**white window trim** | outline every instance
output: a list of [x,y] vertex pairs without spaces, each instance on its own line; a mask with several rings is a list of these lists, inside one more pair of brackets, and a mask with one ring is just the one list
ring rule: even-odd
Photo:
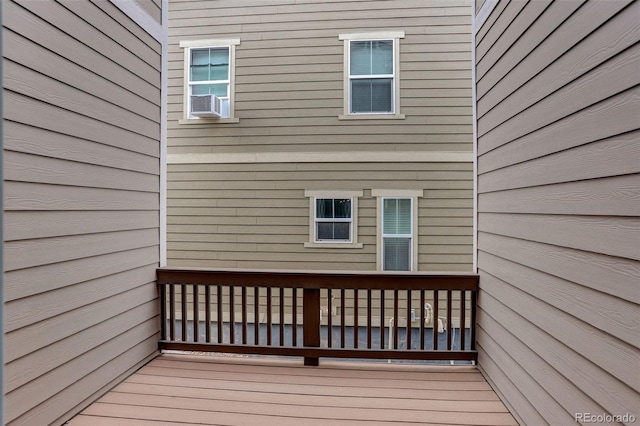
[[[358,242],[358,198],[363,196],[363,191],[352,191],[338,190],[334,191],[328,190],[305,190],[304,196],[309,198],[309,241],[304,243],[304,248],[363,248],[363,244]],[[315,200],[318,198],[344,199],[350,198],[352,201],[351,241],[337,242],[316,241],[315,236]]]
[[[343,114],[339,116],[339,120],[394,119],[404,119],[405,115],[400,113],[400,50],[399,39],[405,37],[405,31],[382,31],[380,32],[356,33],[340,34],[338,39],[344,41],[343,82]],[[350,91],[350,40],[393,40],[394,72],[393,99],[393,112],[389,113],[350,113],[350,100],[351,96]]]
[[[192,40],[180,41],[179,46],[184,49],[183,76],[183,118],[177,122],[180,124],[202,124],[225,123],[235,123],[240,121],[235,116],[235,47],[241,43],[239,38],[231,39],[218,39]],[[221,118],[208,118],[192,117],[188,115],[189,105],[189,74],[190,52],[191,48],[229,48],[229,117]]]
[[371,189],[371,195],[377,198],[376,208],[377,226],[377,238],[376,236],[377,245],[376,254],[377,252],[376,269],[383,272],[383,224],[382,220],[383,204],[383,200],[387,198],[407,198],[412,199],[412,235],[411,258],[410,263],[411,267],[410,271],[418,271],[418,198],[424,197],[424,190],[400,190],[378,189]]

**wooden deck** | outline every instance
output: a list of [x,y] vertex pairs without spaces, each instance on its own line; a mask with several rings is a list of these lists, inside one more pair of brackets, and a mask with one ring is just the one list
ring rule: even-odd
[[131,425],[170,425],[191,424],[224,425],[323,425],[374,425],[518,425],[474,366],[434,366],[401,364],[340,362],[322,361],[320,367],[304,367],[301,360],[163,354],[158,357],[71,420],[70,426]]

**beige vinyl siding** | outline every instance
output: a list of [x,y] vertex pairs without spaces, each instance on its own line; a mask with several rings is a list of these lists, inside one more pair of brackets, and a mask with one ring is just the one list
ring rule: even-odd
[[478,325],[479,366],[521,424],[570,424],[578,413],[640,416],[640,384],[637,373],[640,322],[638,285],[640,278],[639,226],[640,120],[640,31],[637,24],[640,3],[625,1],[595,2],[568,1],[564,2],[512,2],[495,8],[477,35],[478,187],[478,262],[480,282]]
[[5,394],[7,424],[61,424],[156,354],[159,325],[155,273],[159,260],[160,97],[161,46],[111,2],[75,2],[3,1],[4,198]]
[[[469,269],[472,246],[472,204],[470,196],[473,184],[470,178],[471,163],[313,163],[297,164],[168,164],[168,257],[170,265],[189,266],[258,268],[376,270],[376,200],[371,195],[371,189],[424,189],[424,197],[419,198],[418,270],[456,271]],[[339,249],[305,248],[304,243],[309,241],[309,198],[304,196],[304,190],[364,190],[364,196],[358,199],[358,240],[365,247]]]
[[160,23],[162,18],[162,11],[161,0],[133,0],[137,3],[151,16],[152,16],[154,20]]
[[[226,152],[264,151],[334,151],[387,149],[391,143],[399,150],[471,151],[470,33],[471,29],[470,6],[468,1],[433,2],[418,8],[413,1],[398,0],[393,2],[363,1],[330,2],[310,0],[297,5],[287,1],[243,3],[241,8],[232,1],[201,2],[172,1],[170,7],[169,70],[169,153]],[[400,112],[406,115],[406,120],[359,120],[339,121],[337,117],[343,113],[343,42],[337,38],[342,33],[381,31],[402,30],[407,33],[400,43]],[[240,120],[238,124],[198,125],[177,124],[183,117],[183,90],[184,56],[178,41],[213,38],[240,38],[241,42],[236,48],[235,115]]]

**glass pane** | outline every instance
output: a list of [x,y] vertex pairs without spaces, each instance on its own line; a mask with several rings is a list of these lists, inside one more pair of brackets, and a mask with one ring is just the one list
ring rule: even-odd
[[411,238],[383,238],[384,252],[384,263],[383,268],[387,271],[406,271],[410,270],[410,254]]
[[316,218],[334,218],[333,207],[333,199],[316,199]]
[[392,87],[393,79],[358,79],[351,81],[351,112],[355,113],[378,112],[392,112]]
[[372,74],[393,74],[393,42],[390,40],[379,41],[372,41],[371,52]]
[[208,84],[191,85],[192,95],[198,95],[213,94],[219,97],[228,97],[228,84],[225,83],[221,84]]
[[351,218],[351,199],[334,199],[334,208],[335,218]]
[[411,217],[412,213],[411,204],[411,199],[383,199],[383,234],[412,234]]
[[333,239],[333,222],[317,222],[317,229],[316,236],[317,240],[329,240]]
[[411,211],[411,199],[399,199],[397,207],[398,207],[397,222],[397,234],[412,234],[411,219],[412,212]]
[[337,222],[339,223],[334,223],[334,239],[339,240],[350,240],[350,223],[346,222]]
[[228,48],[221,49],[219,48],[217,49],[210,49],[210,62],[211,66],[210,71],[210,80],[229,80],[229,53]]
[[371,63],[371,41],[352,41],[350,45],[350,71],[351,75],[371,75],[372,68]]

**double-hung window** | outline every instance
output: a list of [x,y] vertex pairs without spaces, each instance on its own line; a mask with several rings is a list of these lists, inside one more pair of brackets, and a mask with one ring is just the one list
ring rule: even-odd
[[408,271],[412,269],[413,225],[413,198],[382,198],[382,256],[383,270],[392,271]]
[[329,242],[351,242],[353,231],[353,213],[352,206],[353,200],[350,198],[315,198],[315,205],[314,219],[315,223],[315,241],[320,242],[324,241]]
[[387,189],[371,189],[371,195],[377,198],[377,214],[378,222],[377,226],[378,232],[377,269],[385,271],[413,271],[418,269],[417,255],[418,245],[418,228],[417,224],[418,208],[418,198],[424,196],[424,191],[420,189],[401,189],[397,190]]
[[357,225],[358,197],[362,197],[363,191],[333,191],[309,190],[305,192],[305,196],[310,198],[309,242],[305,243],[305,247],[328,248],[361,248],[362,244],[357,243]]
[[404,37],[404,32],[382,32],[380,33],[344,34],[339,37],[345,42],[345,115],[340,118],[401,118],[399,111],[399,38]]
[[225,40],[206,40],[184,41],[180,42],[180,46],[185,48],[185,71],[184,75],[185,85],[184,99],[185,120],[194,120],[198,119],[193,110],[195,102],[199,102],[198,98],[208,95],[215,95],[219,103],[220,118],[225,119],[233,118],[234,84],[234,70],[235,46],[239,44],[239,39],[229,39]]

